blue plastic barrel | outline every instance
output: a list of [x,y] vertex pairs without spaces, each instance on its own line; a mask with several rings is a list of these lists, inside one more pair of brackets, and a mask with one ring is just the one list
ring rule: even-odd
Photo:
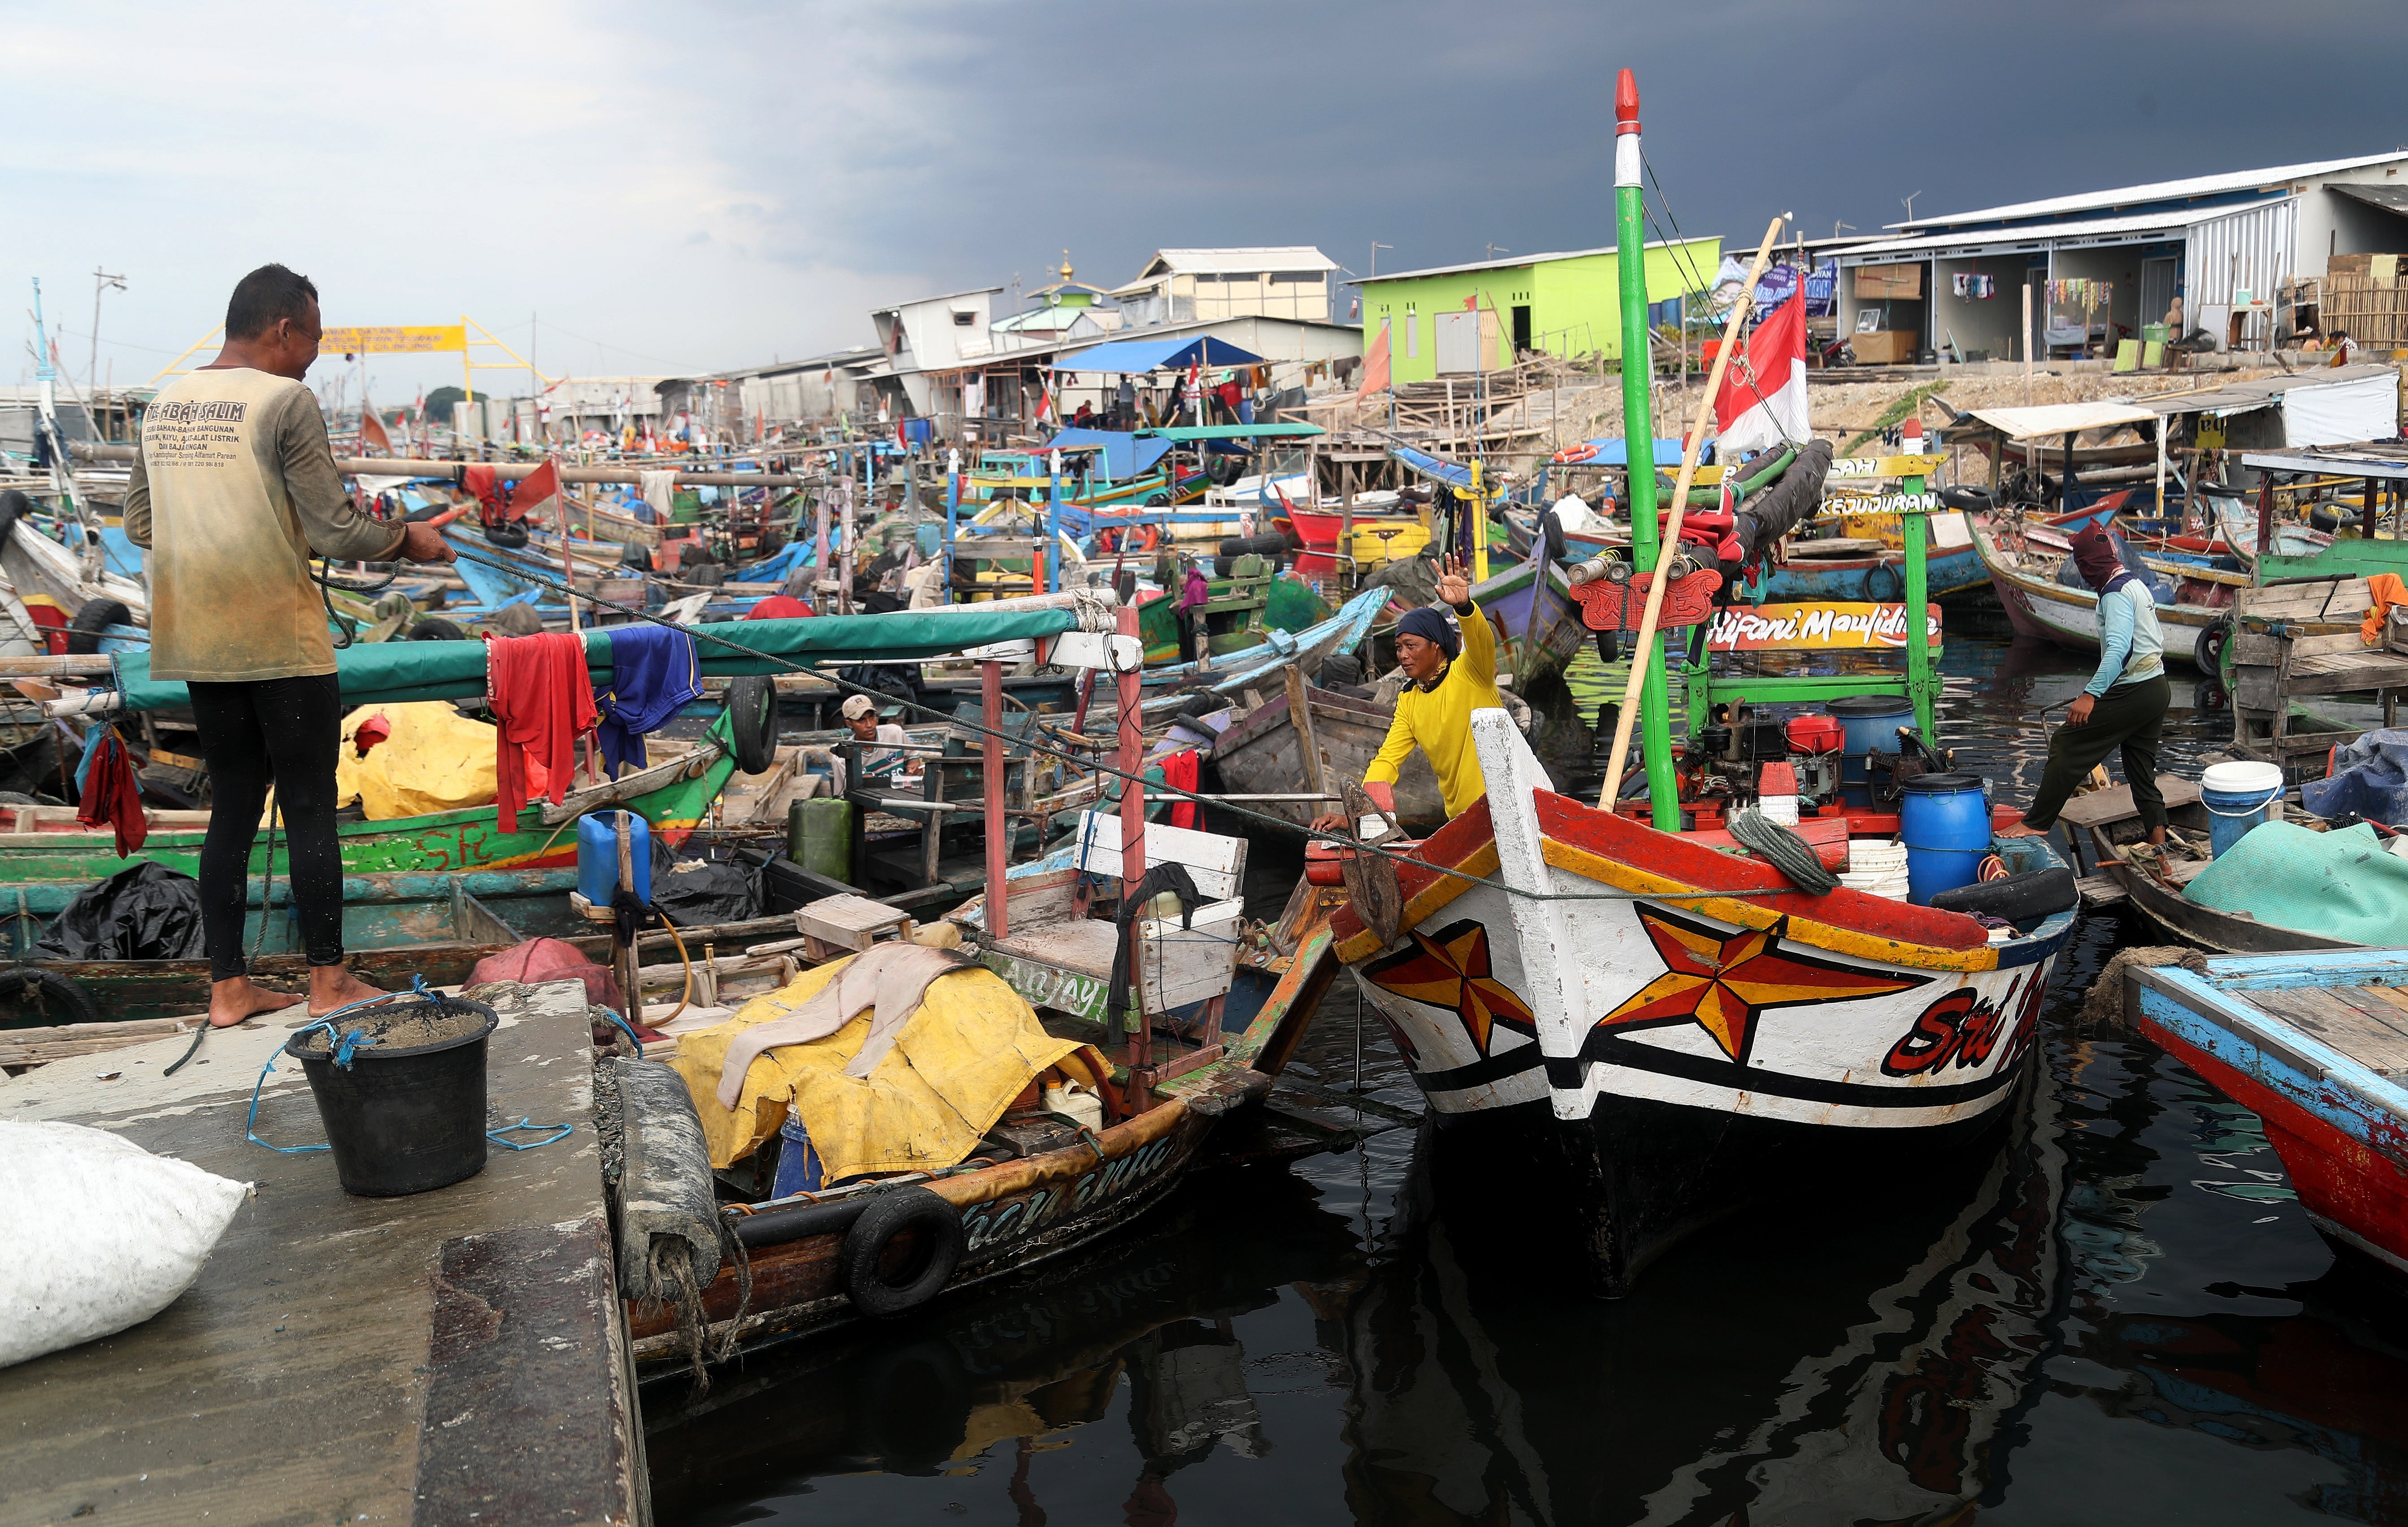
[[2211,814],[2211,856],[2218,857],[2256,826],[2266,821],[2269,808],[2284,793],[2285,782],[2281,768],[2274,764],[2258,762],[2234,762],[2212,765],[2202,773],[2201,801]]
[[1909,903],[1928,906],[1932,895],[1976,882],[1983,859],[1991,851],[1992,836],[1989,808],[1983,778],[1968,773],[1935,773],[1909,778],[1901,785],[1900,839],[1908,854]]
[[1914,711],[1912,701],[1899,695],[1862,695],[1839,698],[1828,705],[1828,713],[1842,724],[1842,737],[1840,781],[1842,800],[1853,806],[1870,806],[1870,782],[1866,755],[1874,751],[1897,753],[1899,727],[1913,724]]
[[629,825],[635,894],[640,900],[650,903],[651,855],[648,822],[640,815],[630,812],[592,813],[578,820],[578,892],[597,907],[609,906],[618,888],[619,869],[617,823],[624,818]]

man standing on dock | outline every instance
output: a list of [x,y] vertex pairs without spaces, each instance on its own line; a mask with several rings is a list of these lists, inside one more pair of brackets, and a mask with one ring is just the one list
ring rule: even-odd
[[452,554],[433,526],[386,524],[361,514],[346,498],[316,398],[303,380],[322,338],[315,286],[279,264],[248,274],[232,293],[220,355],[161,391],[146,416],[122,514],[129,539],[149,550],[152,678],[186,682],[211,784],[211,818],[198,868],[203,923],[212,978],[209,1023],[220,1028],[300,1000],[251,985],[241,945],[251,854],[270,784],[288,842],[288,880],[310,968],[308,1000],[313,1017],[379,993],[343,966],[342,869],[335,822],[335,775],[342,706],[326,607],[308,568],[312,551],[331,560],[452,562]]
[[[1447,817],[1456,817],[1485,797],[1485,778],[1469,732],[1470,714],[1476,709],[1503,707],[1496,685],[1496,640],[1485,617],[1471,599],[1466,568],[1452,555],[1441,565],[1437,596],[1458,618],[1452,622],[1443,609],[1432,606],[1412,609],[1398,622],[1397,657],[1410,683],[1397,699],[1391,729],[1365,776],[1365,783],[1394,783],[1406,758],[1418,745],[1437,773]],[[1346,831],[1350,824],[1342,813],[1325,813],[1313,822],[1314,831]]]
[[2081,577],[2097,592],[2101,654],[2095,675],[2069,707],[2066,720],[2052,737],[2042,781],[2022,825],[2035,832],[2048,832],[2073,790],[2111,753],[2119,749],[2132,799],[2151,843],[2163,846],[2167,835],[2167,808],[2156,783],[2161,728],[2172,693],[2162,660],[2163,640],[2151,589],[2125,566],[2113,535],[2094,525],[2072,537],[2072,556]]

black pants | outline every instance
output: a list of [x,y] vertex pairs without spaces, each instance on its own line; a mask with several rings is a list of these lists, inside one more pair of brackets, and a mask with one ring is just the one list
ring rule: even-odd
[[2165,803],[2156,785],[2161,727],[2171,698],[2170,680],[2161,673],[2150,678],[2116,685],[2097,700],[2088,721],[2080,726],[2061,725],[2055,732],[2039,790],[2024,820],[2027,826],[2042,831],[2054,826],[2062,806],[2090,771],[2120,748],[2125,775],[2143,825],[2152,830],[2168,825]]
[[199,882],[205,939],[214,981],[246,975],[242,934],[251,856],[269,785],[276,785],[281,835],[287,841],[286,871],[310,966],[342,963],[342,870],[336,829],[335,776],[342,712],[337,677],[327,675],[247,682],[192,682],[188,687],[211,783],[211,816],[200,861]]

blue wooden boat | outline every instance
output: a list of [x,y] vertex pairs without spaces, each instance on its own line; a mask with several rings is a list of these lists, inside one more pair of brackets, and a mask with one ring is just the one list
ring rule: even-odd
[[2220,1092],[2258,1115],[2312,1221],[2328,1240],[2399,1274],[2408,1274],[2408,949],[2350,949],[2199,959],[2185,965],[2131,969],[2127,976],[2126,1011],[2144,1035],[2180,1059]]

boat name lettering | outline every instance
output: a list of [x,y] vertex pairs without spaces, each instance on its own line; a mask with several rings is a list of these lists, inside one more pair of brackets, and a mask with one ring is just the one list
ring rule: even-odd
[[[1826,648],[1904,648],[1906,640],[1905,606],[1897,604],[1815,603],[1728,607],[1716,614],[1709,630],[1709,647],[1723,651]],[[1932,607],[1928,621],[1929,636],[1936,640],[1942,632],[1939,610]]]
[[1160,1140],[1108,1163],[1082,1177],[1073,1189],[1072,1201],[1077,1207],[1084,1208],[1100,1199],[1112,1195],[1135,1180],[1150,1175],[1168,1158],[1170,1142]]
[[2007,1023],[2000,1005],[1967,987],[1949,992],[1929,1005],[1884,1059],[1881,1069],[1885,1076],[1902,1077],[1939,1070],[1952,1063],[1958,1069],[1977,1069],[1988,1061]]
[[1039,1223],[1055,1197],[1051,1189],[1040,1189],[1026,1197],[1000,1205],[982,1205],[964,1217],[963,1225],[967,1248],[973,1249],[1018,1233],[1025,1234]]

